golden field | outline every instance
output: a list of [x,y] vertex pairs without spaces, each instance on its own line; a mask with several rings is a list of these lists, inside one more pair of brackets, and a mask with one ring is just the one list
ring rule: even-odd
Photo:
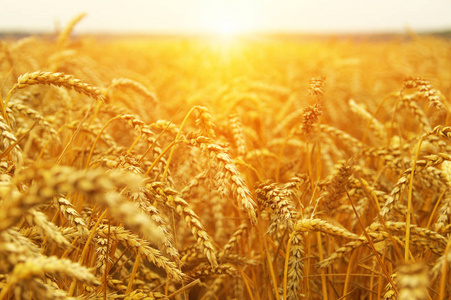
[[243,37],[124,37],[70,36],[76,19],[58,34],[20,38],[4,37],[0,42],[1,130],[0,157],[0,299],[410,299],[446,299],[450,297],[451,129],[449,122],[451,87],[451,42],[444,38],[411,34],[407,36],[344,38],[312,38],[265,36]]

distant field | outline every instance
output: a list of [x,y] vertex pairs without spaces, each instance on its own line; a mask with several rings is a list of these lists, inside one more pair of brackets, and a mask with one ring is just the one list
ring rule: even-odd
[[[269,37],[279,39],[319,39],[321,40],[328,39],[367,40],[375,39],[377,40],[399,38],[408,38],[413,35],[418,36],[425,36],[443,38],[451,38],[451,30],[444,30],[442,31],[434,31],[416,32],[394,33],[386,32],[365,34],[359,33],[336,33],[332,34],[322,33],[318,33],[314,34],[306,32],[275,32],[271,33],[265,32],[256,32],[252,34],[252,36]],[[91,33],[90,35],[95,36],[100,39],[104,39],[105,37],[116,38],[121,38],[133,36],[135,37],[144,38],[179,37],[204,37],[208,36],[213,37],[218,35],[212,34],[172,34],[164,33],[162,34],[153,32],[155,33],[144,34],[124,33],[119,34],[109,33]],[[14,38],[18,39],[30,36],[50,36],[54,37],[59,32],[33,32],[4,30],[0,30],[0,38]],[[242,34],[242,36],[249,36],[249,34]]]
[[0,147],[0,299],[391,299],[446,299],[450,298],[451,130],[450,124],[451,70],[451,43],[448,33],[433,34],[316,36],[312,35],[198,36],[71,36],[72,29],[79,20],[75,19],[61,33],[32,36],[7,33],[0,35],[1,138]]

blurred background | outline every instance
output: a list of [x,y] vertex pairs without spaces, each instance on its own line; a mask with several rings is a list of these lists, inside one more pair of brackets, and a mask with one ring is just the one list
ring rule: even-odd
[[380,0],[376,1],[348,0],[333,1],[321,0],[309,1],[289,0],[275,1],[271,0],[225,1],[192,0],[186,1],[176,0],[154,1],[156,0],[100,1],[79,0],[75,1],[23,0],[19,1],[3,0],[0,18],[0,33],[50,33],[60,30],[78,13],[85,12],[89,15],[75,28],[75,33],[133,33],[168,34],[229,33],[264,32],[275,33],[399,33],[407,29],[417,32],[441,32],[451,30],[451,0]]

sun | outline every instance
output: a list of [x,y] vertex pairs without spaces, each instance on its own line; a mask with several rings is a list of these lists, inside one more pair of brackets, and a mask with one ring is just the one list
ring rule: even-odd
[[222,21],[218,21],[215,25],[215,26],[211,28],[211,33],[216,35],[219,37],[226,38],[226,39],[238,36],[244,34],[249,33],[249,28],[247,27],[232,21],[228,20],[224,20]]
[[244,9],[247,7],[237,7],[235,2],[231,1],[232,2],[217,2],[208,8],[208,13],[204,14],[203,19],[203,27],[204,31],[219,37],[229,38],[254,32],[258,26],[255,14],[252,14],[249,9]]
[[232,22],[228,21],[225,21],[221,23],[218,23],[217,27],[215,30],[216,32],[222,36],[232,36],[237,34],[240,33],[240,29],[237,25]]

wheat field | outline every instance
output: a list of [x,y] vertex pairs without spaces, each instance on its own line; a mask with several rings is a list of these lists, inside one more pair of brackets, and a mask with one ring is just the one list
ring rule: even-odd
[[443,38],[411,34],[378,39],[315,39],[264,37],[229,40],[212,37],[107,37],[70,35],[74,26],[83,18],[80,14],[58,34],[22,38],[4,37],[0,42],[1,130],[0,159],[0,299],[423,299],[446,299],[450,297],[451,131],[449,118],[451,89],[451,42]]

